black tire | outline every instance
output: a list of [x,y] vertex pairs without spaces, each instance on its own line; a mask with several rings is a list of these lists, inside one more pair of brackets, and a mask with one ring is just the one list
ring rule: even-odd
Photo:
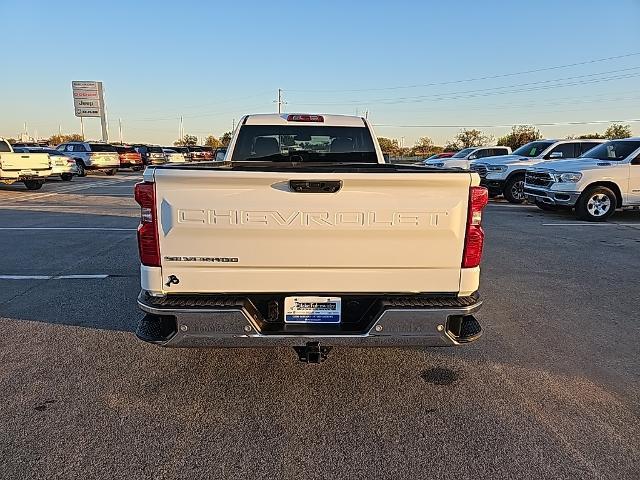
[[137,167],[132,167],[132,171],[137,172],[142,170],[144,168],[140,166],[135,166]]
[[110,169],[105,171],[106,175],[110,176],[114,176],[116,174],[117,170],[118,169]]
[[37,190],[41,189],[45,182],[44,180],[25,180],[24,183],[27,189],[30,190]]
[[618,200],[616,194],[609,188],[601,186],[593,186],[584,191],[576,203],[576,211],[577,215],[580,219],[592,222],[605,222],[614,214],[617,207]]
[[521,204],[525,201],[524,192],[524,184],[525,178],[524,174],[514,174],[506,181],[503,194],[505,199],[509,202],[515,204]]
[[76,160],[77,170],[77,176],[80,177],[84,177],[87,175],[86,170],[86,168],[83,161],[81,160]]
[[549,204],[539,201],[535,201],[535,205],[540,209],[544,211],[549,211],[553,212],[554,211],[558,211],[559,209],[557,206]]
[[64,181],[71,181],[73,177],[73,174],[69,173],[65,173],[61,174],[61,180]]

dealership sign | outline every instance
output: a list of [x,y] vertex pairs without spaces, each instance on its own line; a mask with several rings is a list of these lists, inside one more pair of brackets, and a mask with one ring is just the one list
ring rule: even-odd
[[102,82],[90,81],[73,81],[72,86],[75,114],[78,117],[103,117],[104,102],[102,86]]

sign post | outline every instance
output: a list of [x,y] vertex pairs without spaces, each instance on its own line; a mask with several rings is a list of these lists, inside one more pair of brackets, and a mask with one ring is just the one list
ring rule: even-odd
[[101,120],[102,140],[108,143],[108,125],[106,117],[106,111],[104,99],[104,95],[102,82],[92,81],[73,81],[72,86],[75,114],[76,116],[81,118],[81,124],[83,128],[82,119],[85,117],[99,117]]

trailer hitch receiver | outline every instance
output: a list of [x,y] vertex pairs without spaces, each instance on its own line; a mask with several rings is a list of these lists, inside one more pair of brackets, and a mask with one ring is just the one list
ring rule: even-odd
[[307,342],[305,346],[300,346],[294,347],[300,361],[306,363],[312,363],[317,364],[321,363],[327,359],[328,354],[333,347],[327,346],[320,346],[319,342]]

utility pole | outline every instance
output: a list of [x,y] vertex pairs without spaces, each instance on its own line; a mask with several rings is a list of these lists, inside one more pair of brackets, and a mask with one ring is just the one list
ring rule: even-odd
[[122,122],[121,118],[118,118],[119,134],[119,136],[120,144],[123,145],[123,135]]
[[286,104],[286,103],[282,98],[282,89],[279,88],[277,94],[277,100],[274,102],[277,103],[278,109],[278,114],[281,114],[282,112],[282,106]]
[[61,125],[59,124],[58,133],[60,137],[62,134]]
[[84,142],[85,138],[84,129],[84,125],[83,118],[85,117],[80,117],[81,129],[81,133],[82,139]]
[[232,132],[236,131],[235,130],[235,123],[236,121],[234,117],[232,120]]
[[179,140],[181,140],[184,138],[183,127],[183,117],[181,114],[179,118],[180,119],[179,124]]

